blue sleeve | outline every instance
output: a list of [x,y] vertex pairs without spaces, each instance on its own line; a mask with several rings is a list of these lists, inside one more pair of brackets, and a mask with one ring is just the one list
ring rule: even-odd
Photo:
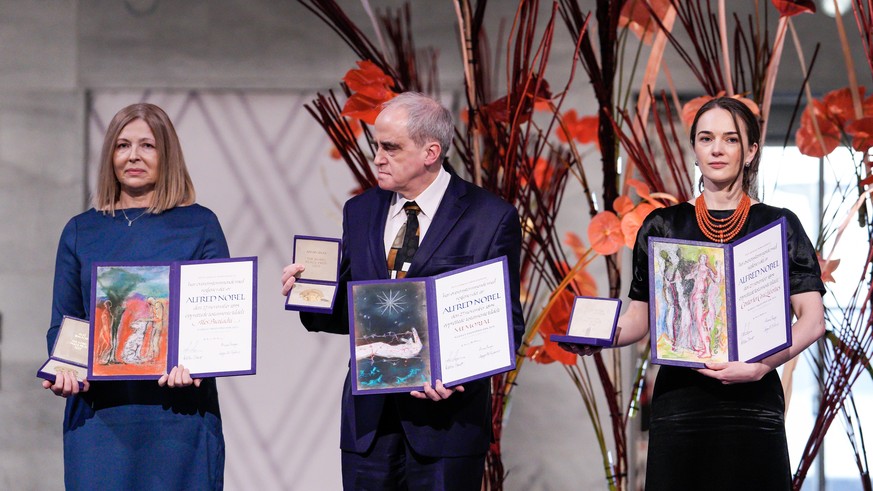
[[75,218],[69,221],[62,232],[57,252],[55,270],[52,301],[51,323],[46,336],[48,353],[50,354],[52,348],[64,315],[87,319],[82,295],[81,274],[82,265],[76,253],[77,237],[77,226]]
[[349,238],[347,230],[348,218],[347,214],[348,202],[343,206],[343,227],[341,251],[341,260],[339,274],[339,279],[333,311],[328,314],[323,314],[304,312],[299,313],[301,322],[309,332],[325,332],[339,334],[349,334],[349,319],[347,285],[351,278],[351,269],[349,248]]
[[520,299],[520,259],[522,235],[520,221],[517,210],[514,206],[509,206],[507,212],[502,217],[488,253],[488,258],[494,258],[502,256],[507,256],[515,345],[516,350],[520,347],[525,331],[525,326]]
[[200,259],[222,259],[230,257],[229,250],[223,231],[216,215],[212,212],[208,210],[207,222],[203,239],[203,243],[201,247],[201,252]]

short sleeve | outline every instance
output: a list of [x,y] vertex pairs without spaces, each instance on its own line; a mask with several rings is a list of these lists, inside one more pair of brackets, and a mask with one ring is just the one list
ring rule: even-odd
[[784,212],[787,224],[786,236],[788,248],[789,272],[789,287],[791,295],[812,291],[816,291],[822,294],[826,293],[821,277],[821,272],[816,251],[797,216],[792,212],[786,209]]
[[664,217],[657,209],[646,217],[638,232],[634,246],[632,264],[632,273],[630,290],[628,295],[630,299],[646,302],[649,302],[648,249],[648,240],[649,236],[663,236],[662,230],[664,222]]

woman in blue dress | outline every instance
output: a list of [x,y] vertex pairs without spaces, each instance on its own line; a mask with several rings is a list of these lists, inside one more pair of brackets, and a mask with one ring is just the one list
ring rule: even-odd
[[[195,193],[174,127],[165,112],[154,104],[134,104],[119,111],[109,124],[101,152],[97,190],[92,209],[72,218],[62,231],[56,260],[51,325],[47,334],[48,347],[52,347],[64,315],[89,319],[92,261],[133,261],[140,262],[229,258],[226,241],[216,215],[206,208],[195,204]],[[103,490],[164,489],[207,490],[222,489],[225,451],[215,379],[192,379],[188,370],[180,364],[156,381],[84,381],[82,390],[73,373],[60,373],[53,384],[44,380],[43,387],[67,399],[63,426],[65,481],[67,490]],[[118,339],[113,340],[115,358],[120,358]]]
[[[644,221],[638,233],[634,249],[629,307],[617,322],[620,330],[614,345],[624,346],[638,342],[649,334],[648,237],[729,243],[741,238],[781,218],[785,217],[790,301],[795,320],[792,326],[792,346],[756,362],[708,362],[705,368],[696,369],[679,366],[660,366],[652,396],[645,490],[791,490],[791,475],[784,419],[784,395],[776,368],[802,352],[824,334],[823,288],[816,253],[797,216],[789,210],[770,206],[751,198],[760,158],[760,122],[743,103],[728,97],[718,97],[701,106],[692,124],[690,137],[701,176],[701,193],[698,199],[653,211]],[[565,349],[584,355],[595,353],[598,347],[562,344]],[[708,320],[705,315],[696,315],[690,321],[694,331]],[[705,302],[705,288],[697,293],[697,303]],[[712,353],[704,350],[703,357]]]

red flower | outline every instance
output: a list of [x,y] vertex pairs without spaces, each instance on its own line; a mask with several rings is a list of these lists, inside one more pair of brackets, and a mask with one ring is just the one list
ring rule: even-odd
[[618,217],[612,212],[606,210],[595,215],[590,222],[588,229],[588,238],[592,249],[596,252],[602,255],[611,255],[618,251],[624,243],[624,238],[621,229],[621,223]]
[[[541,157],[540,156],[530,173],[534,183],[539,189],[543,189],[548,186],[554,172],[554,168],[549,160]],[[521,186],[525,187],[529,185],[528,174],[524,171],[519,171],[519,181]]]
[[394,85],[393,79],[382,71],[379,66],[372,62],[367,60],[357,61],[358,68],[349,70],[343,78],[343,80],[352,92],[361,93],[369,97],[376,99],[390,99],[393,92],[391,89]]
[[365,60],[356,62],[359,68],[350,70],[346,73],[343,80],[353,93],[351,97],[346,101],[341,115],[359,119],[368,124],[374,124],[383,103],[391,99],[396,95],[392,89],[394,82],[392,78],[384,73],[377,65],[369,61]]
[[[813,100],[804,111],[801,118],[801,124],[795,136],[796,143],[801,153],[808,156],[821,158],[829,154],[839,145],[841,136],[840,128],[829,118],[827,108],[823,101]],[[818,140],[813,123],[813,114],[820,130],[823,141]]]
[[669,0],[628,0],[624,5],[620,14],[619,21],[619,27],[623,27],[627,26],[638,38],[642,39],[645,44],[651,44],[655,33],[659,30],[659,26],[657,22],[651,18],[651,13],[645,4],[648,1],[658,19],[663,20],[670,6]]
[[557,362],[567,365],[573,365],[576,361],[576,355],[565,350],[550,340],[550,334],[566,334],[574,297],[573,293],[567,290],[563,290],[559,293],[557,298],[552,304],[539,327],[539,333],[543,340],[543,344],[539,346],[532,346],[527,352],[527,356],[533,361],[545,364]]
[[771,0],[774,6],[780,12],[780,17],[790,17],[802,13],[816,13],[816,8],[815,3],[811,0]]
[[[848,87],[829,92],[823,97],[823,101],[826,107],[827,114],[833,117],[840,126],[844,126],[848,122],[855,119],[854,104],[850,88]],[[864,87],[859,87],[859,96],[863,99],[865,90]]]
[[632,201],[627,195],[622,195],[614,200],[613,207],[614,211],[620,216],[622,216],[629,212],[633,210],[634,206],[635,206]]
[[835,270],[836,270],[840,263],[840,259],[830,260],[825,260],[817,253],[817,257],[821,272],[821,278],[823,282],[836,282],[832,275]]
[[640,203],[635,209],[622,217],[621,224],[621,228],[627,248],[633,249],[636,241],[637,234],[644,220],[650,212],[654,210],[653,206],[647,203]]
[[565,244],[571,247],[577,260],[582,258],[585,253],[585,249],[584,245],[578,235],[572,232],[567,232],[565,236]]
[[[529,86],[526,91],[520,86],[516,88],[512,95],[513,96],[512,103],[518,104],[517,110],[515,107],[508,104],[508,96],[502,97],[480,108],[481,114],[485,117],[500,123],[511,123],[509,110],[514,109],[521,114],[518,123],[525,123],[529,120],[534,109],[542,110],[544,106],[547,107],[552,97],[548,83],[544,79],[540,84],[537,92],[533,93],[534,85]],[[516,101],[521,97],[520,104]]]
[[851,122],[846,128],[846,133],[852,136],[852,146],[854,150],[861,152],[865,152],[873,146],[873,117],[865,117]]
[[564,114],[562,119],[568,133],[566,133],[562,127],[558,126],[556,134],[560,141],[566,143],[572,138],[583,144],[592,143],[598,143],[598,136],[599,118],[596,116],[586,116],[579,118],[575,109],[571,109]]
[[[572,290],[566,289],[561,291],[546,313],[542,322],[539,327],[539,333],[543,340],[543,345],[531,347],[527,352],[527,356],[536,362],[545,364],[555,362],[559,362],[566,365],[576,364],[576,355],[568,352],[550,340],[550,334],[566,334],[571,314],[575,296]],[[572,281],[580,295],[589,296],[596,296],[597,290],[594,278],[584,269],[577,273]],[[561,270],[564,274],[569,273],[569,267],[565,264],[560,264]]]

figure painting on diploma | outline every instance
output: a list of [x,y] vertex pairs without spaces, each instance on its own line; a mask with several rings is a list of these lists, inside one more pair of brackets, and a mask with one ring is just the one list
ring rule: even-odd
[[426,285],[421,281],[406,281],[387,284],[372,284],[354,285],[353,290],[355,309],[355,354],[357,370],[357,382],[360,388],[371,389],[415,387],[431,380],[427,324]]
[[166,369],[168,347],[164,328],[169,301],[169,278],[170,268],[166,266],[102,266],[97,269],[97,287],[95,295],[94,330],[93,370],[96,375],[147,375],[162,374]]
[[681,244],[656,243],[655,247],[654,286],[659,293],[656,297],[655,311],[657,315],[654,320],[657,337],[659,357],[692,362],[722,362],[728,359],[725,299],[724,251],[720,248]]

